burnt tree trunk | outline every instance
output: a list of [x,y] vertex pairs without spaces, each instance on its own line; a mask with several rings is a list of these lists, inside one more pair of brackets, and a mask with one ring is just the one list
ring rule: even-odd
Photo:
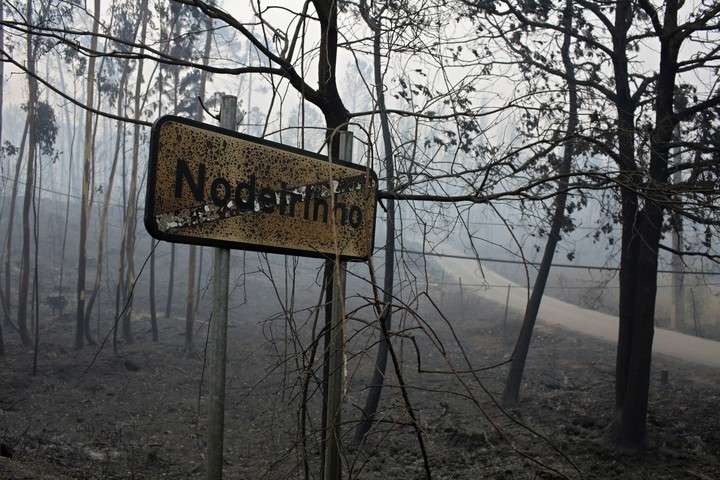
[[[196,278],[197,247],[192,244],[189,248],[188,263],[188,278],[185,311],[186,320],[185,343],[185,349],[188,354],[191,354],[193,350],[194,324],[196,308],[195,302],[197,301],[195,284]],[[200,100],[204,100],[208,74],[204,69],[201,74],[198,92],[199,99],[196,105],[195,118],[202,123],[204,114]],[[209,58],[212,42],[213,22],[211,18],[206,19],[206,33],[202,61],[205,66],[209,63]]]
[[[132,321],[132,303],[131,292],[128,291],[135,282],[135,264],[134,260],[137,220],[138,182],[139,170],[140,126],[136,122],[133,127],[133,138],[130,179],[130,186],[128,192],[128,204],[125,221],[125,259],[127,263],[127,268],[125,272],[124,289],[124,296],[127,304],[122,320],[123,336],[126,343],[133,343],[133,337],[131,325]],[[138,67],[135,85],[133,113],[135,120],[139,120],[141,113],[140,102],[141,88],[143,81],[143,68],[144,62],[142,58],[138,61]],[[144,0],[140,8],[141,14],[141,28],[140,43],[144,45],[147,35],[147,27],[149,16],[147,5],[147,0]]]
[[[336,81],[337,43],[338,38],[337,21],[337,2],[325,0],[314,0],[313,4],[317,13],[320,24],[320,43],[318,69],[318,97],[314,103],[321,109],[326,123],[326,134],[328,153],[331,158],[338,158],[340,151],[339,131],[347,130],[347,124],[350,119],[349,113],[345,107],[339,94]],[[334,297],[335,261],[327,260],[324,266],[324,275],[326,279],[326,291],[325,296],[326,302],[325,315],[323,384],[322,389],[324,393],[323,397],[321,430],[322,434],[321,446],[322,456],[320,460],[321,470],[320,478],[340,478],[341,468],[339,464],[332,465],[334,472],[326,471],[326,450],[328,438],[334,438],[334,433],[328,434],[327,415],[329,407],[327,403],[328,395],[329,362],[330,340],[332,321],[332,304]]]
[[[24,346],[31,346],[31,340],[28,333],[27,318],[27,308],[30,268],[30,214],[32,195],[34,184],[34,172],[38,139],[36,116],[37,112],[38,92],[37,82],[33,75],[35,74],[35,60],[32,36],[28,33],[26,42],[27,54],[28,84],[29,90],[27,107],[29,127],[28,140],[28,160],[26,172],[25,187],[22,219],[23,239],[21,259],[21,272],[18,296],[18,328],[21,339]],[[26,11],[28,23],[32,22],[33,7],[32,0],[28,0]]]
[[[100,232],[98,238],[97,256],[98,260],[93,289],[90,297],[87,303],[85,318],[90,318],[92,310],[101,286],[103,271],[103,261],[107,232],[109,208],[120,156],[121,136],[123,126],[121,121],[118,121],[117,126],[115,144],[111,168],[105,192],[100,214]],[[122,86],[119,90],[117,102],[117,115],[121,117],[125,96],[125,90]],[[128,75],[128,65],[127,61],[123,64],[119,85],[124,85]]]
[[[85,331],[88,326],[85,320],[87,241],[87,233],[91,207],[90,198],[90,178],[94,152],[92,129],[93,116],[90,111],[86,109],[85,120],[83,167],[80,221],[80,235],[78,248],[79,254],[77,280],[77,302],[75,340],[75,350],[83,347],[85,338],[90,342],[89,332]],[[95,57],[91,56],[89,62],[87,81],[87,93],[86,104],[94,106],[95,84]],[[94,7],[93,34],[91,38],[91,50],[95,51],[97,47],[97,35],[99,27],[100,0],[95,0]],[[98,258],[98,269],[102,261]]]
[[577,85],[574,66],[570,55],[572,22],[573,16],[573,0],[567,0],[563,16],[563,22],[564,38],[561,50],[568,90],[569,115],[563,154],[563,159],[558,172],[561,177],[558,181],[558,193],[555,199],[555,207],[549,234],[540,266],[525,313],[522,326],[513,352],[511,365],[506,382],[502,400],[505,405],[512,405],[518,402],[525,364],[531,341],[534,328],[557,245],[560,239],[562,226],[565,222],[565,210],[567,199],[567,189],[574,151],[574,137],[578,121],[578,108]]
[[[69,148],[67,178],[67,184],[65,208],[63,234],[61,246],[60,261],[60,269],[57,289],[58,295],[63,295],[63,287],[65,260],[70,213],[70,202],[72,191],[73,162],[75,150],[74,148],[77,129],[76,115],[76,111],[73,109],[73,121],[70,120],[70,116],[67,109],[62,109],[65,117],[65,121],[67,125],[73,125],[67,140],[67,144]],[[66,91],[62,62],[58,58],[58,68],[60,83],[62,91]]]
[[[386,227],[382,313],[378,319],[379,327],[379,340],[373,375],[370,383],[362,418],[355,432],[353,440],[355,444],[361,444],[371,427],[379,404],[384,382],[389,350],[389,337],[385,332],[390,332],[392,323],[392,306],[395,260],[395,202],[393,198],[388,198],[386,202]],[[381,31],[380,19],[372,19],[369,12],[362,2],[363,18],[373,32],[373,64],[377,106],[380,113],[380,119],[382,134],[386,180],[386,189],[390,192],[394,191],[395,175],[392,151],[391,135],[386,107],[384,91],[384,81],[381,62]]]
[[[118,275],[115,293],[115,315],[112,332],[113,332],[113,353],[118,355],[118,346],[117,342],[118,330],[118,326],[121,319],[126,301],[125,296],[125,246],[126,228],[123,227],[120,242],[120,253],[118,265]],[[121,168],[122,192],[123,223],[125,221],[127,213],[126,176],[126,167],[125,150],[127,132],[124,123],[122,127]],[[123,104],[124,116],[127,116],[127,111],[128,101]],[[126,88],[121,85],[120,88]]]
[[4,290],[7,301],[7,307],[5,311],[4,320],[5,325],[10,325],[11,307],[11,273],[12,241],[17,194],[19,179],[22,169],[22,164],[29,127],[29,114],[26,120],[15,168],[13,184],[11,194],[6,235],[6,240],[4,248]]
[[[663,222],[663,204],[668,202],[670,192],[656,191],[646,192],[641,208],[636,193],[623,195],[623,207],[627,198],[629,208],[623,208],[623,254],[621,259],[620,326],[616,372],[616,393],[615,420],[612,433],[614,442],[620,447],[638,449],[646,447],[647,441],[646,417],[647,418],[657,284],[657,267],[659,247]],[[666,2],[660,41],[660,67],[656,81],[655,110],[655,124],[650,134],[650,165],[648,179],[651,186],[667,184],[669,153],[674,129],[678,121],[673,110],[673,104],[681,36],[663,34],[676,31],[679,5],[677,0]]]
[[[168,289],[166,301],[165,318],[169,318],[172,315],[175,277],[176,251],[176,243],[170,243],[170,262],[168,280]],[[171,15],[170,24],[171,22],[170,37],[167,46],[177,38],[176,28],[178,28],[180,23],[179,18],[180,14],[178,8],[179,4],[171,4]],[[173,77],[173,114],[178,115],[180,74],[179,68],[175,67],[172,71]]]

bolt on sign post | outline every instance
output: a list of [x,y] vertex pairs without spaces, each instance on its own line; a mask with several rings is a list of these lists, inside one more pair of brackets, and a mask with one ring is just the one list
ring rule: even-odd
[[[180,117],[164,116],[152,126],[144,222],[147,230],[154,238],[170,242],[217,247],[215,254],[213,308],[210,336],[209,380],[208,479],[222,479],[222,460],[229,262],[229,248],[322,258],[334,263],[338,255],[341,261],[334,268],[333,284],[332,347],[327,349],[333,372],[327,383],[333,392],[328,426],[338,425],[342,390],[344,293],[345,261],[365,261],[372,255],[375,225],[378,179],[371,169],[302,150],[235,132],[237,99],[231,96],[223,96],[220,128]],[[332,471],[339,471],[340,462],[336,450],[333,457]],[[337,448],[337,437],[330,442]]]

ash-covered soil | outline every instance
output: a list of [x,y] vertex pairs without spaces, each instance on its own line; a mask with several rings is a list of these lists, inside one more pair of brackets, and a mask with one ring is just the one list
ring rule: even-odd
[[[648,451],[638,453],[615,451],[608,446],[607,435],[612,416],[615,351],[612,345],[561,330],[538,326],[531,350],[520,405],[504,412],[493,399],[501,393],[507,365],[484,369],[507,360],[518,325],[514,314],[503,329],[504,306],[455,297],[449,293],[438,296],[445,319],[423,298],[415,307],[420,317],[401,310],[395,315],[393,344],[415,420],[410,415],[391,361],[377,421],[362,450],[350,445],[371,376],[378,333],[366,308],[355,312],[359,300],[350,300],[348,388],[342,417],[346,478],[371,479],[423,479],[427,471],[417,436],[420,431],[432,479],[550,479],[555,478],[720,479],[720,372],[665,358],[655,358],[651,389]],[[183,352],[183,318],[161,319],[160,343],[152,343],[146,315],[135,318],[136,342],[121,346],[117,357],[108,344],[89,368],[98,347],[72,351],[73,324],[48,317],[42,325],[37,375],[32,377],[33,352],[17,344],[17,335],[5,328],[8,354],[0,362],[0,479],[204,479],[207,396],[203,348],[207,330],[206,315],[197,321],[195,354]],[[297,312],[290,323],[281,316],[268,316],[256,305],[272,302],[268,297],[233,309],[229,332],[226,428],[225,479],[284,479],[318,477],[320,398],[317,382],[322,370],[318,359],[310,375],[306,441],[299,432],[304,381],[311,350],[312,312]],[[660,383],[662,370],[668,371],[669,383]]]

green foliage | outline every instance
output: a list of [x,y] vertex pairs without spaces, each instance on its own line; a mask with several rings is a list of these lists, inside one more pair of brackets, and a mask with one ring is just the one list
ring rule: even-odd
[[[32,121],[35,122],[36,131],[38,135],[38,143],[41,154],[48,156],[56,155],[55,146],[58,129],[55,113],[53,107],[48,103],[40,100],[36,105],[36,110],[34,113]],[[24,103],[21,107],[24,111],[28,112],[28,104]],[[14,154],[17,150],[13,147],[12,151]],[[6,142],[6,153],[8,146],[8,142]]]

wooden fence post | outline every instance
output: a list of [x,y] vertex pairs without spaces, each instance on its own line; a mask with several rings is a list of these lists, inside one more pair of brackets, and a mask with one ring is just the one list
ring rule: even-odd
[[509,309],[509,304],[511,285],[508,285],[507,288],[506,300],[504,313],[503,328],[503,336],[506,337],[507,335],[507,325]]
[[465,318],[465,311],[464,296],[464,292],[462,280],[462,277],[459,277],[458,280],[459,284],[460,304],[460,318],[464,320]]

